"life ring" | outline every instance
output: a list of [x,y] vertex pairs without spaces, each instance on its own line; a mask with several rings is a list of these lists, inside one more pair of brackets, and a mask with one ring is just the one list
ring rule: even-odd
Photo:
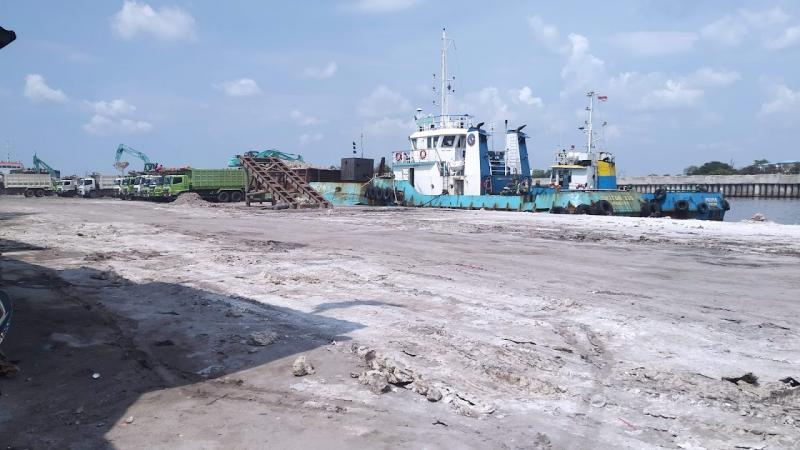
[[402,154],[401,152],[397,152],[396,154],[395,152],[395,160],[398,161],[398,162],[402,160]]
[[422,149],[424,150],[420,150],[419,155],[420,159],[422,160],[426,159],[427,155],[427,154],[426,150]]
[[484,188],[487,193],[491,193],[492,187],[492,182],[491,177],[486,177],[484,181],[483,186]]
[[679,211],[684,212],[689,210],[689,203],[686,199],[682,199],[677,201],[676,201],[674,205],[676,211]]
[[701,202],[697,204],[697,213],[699,214],[704,215],[709,211],[709,207],[705,202]]

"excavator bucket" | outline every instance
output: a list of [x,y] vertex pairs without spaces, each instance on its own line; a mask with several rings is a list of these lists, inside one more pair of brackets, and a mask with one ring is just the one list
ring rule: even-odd
[[120,161],[114,164],[114,165],[118,170],[122,171],[129,166],[130,163],[126,161]]

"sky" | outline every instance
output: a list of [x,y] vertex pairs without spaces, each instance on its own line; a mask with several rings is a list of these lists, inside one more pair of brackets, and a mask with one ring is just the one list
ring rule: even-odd
[[[762,157],[772,161],[800,159],[797,140],[800,121],[800,1],[613,1],[591,9],[581,1],[361,0],[283,2],[273,1],[128,0],[0,1],[0,26],[16,31],[18,39],[0,52],[0,160],[10,156],[30,165],[33,153],[63,173],[113,172],[114,151],[123,142],[169,167],[224,167],[230,157],[244,151],[272,148],[303,155],[308,162],[327,166],[352,153],[352,141],[363,142],[364,156],[378,159],[407,147],[414,111],[435,112],[432,75],[438,71],[442,27],[456,43],[449,53],[449,72],[456,77],[449,112],[471,114],[501,135],[507,119],[510,128],[525,124],[532,167],[549,167],[559,146],[584,145],[585,138],[578,129],[586,118],[587,90],[609,97],[596,108],[602,147],[616,154],[619,175],[679,174],[685,167],[716,159],[742,166]],[[142,165],[131,159],[131,169]]]

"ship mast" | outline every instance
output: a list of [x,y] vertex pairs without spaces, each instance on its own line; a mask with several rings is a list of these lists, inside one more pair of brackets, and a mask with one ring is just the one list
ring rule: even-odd
[[591,91],[586,94],[590,99],[590,104],[587,108],[589,115],[588,124],[587,122],[588,128],[588,133],[587,154],[591,157],[592,152],[593,140],[593,126],[592,122],[593,110],[593,101],[595,93],[594,91]]
[[445,126],[446,117],[448,113],[447,102],[447,89],[446,58],[447,46],[446,29],[443,27],[442,34],[441,63],[441,73],[440,80],[441,86],[440,90],[441,98],[441,116],[442,126]]

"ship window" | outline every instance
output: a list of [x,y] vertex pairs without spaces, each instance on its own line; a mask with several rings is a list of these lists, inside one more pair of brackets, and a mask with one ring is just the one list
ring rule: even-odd
[[432,137],[428,137],[427,140],[427,147],[425,147],[429,149],[433,148],[432,142],[433,143],[432,139],[433,139]]
[[453,147],[455,140],[456,136],[452,135],[445,135],[447,136],[443,136],[442,141],[441,147],[445,148],[449,148]]
[[464,147],[464,137],[463,135],[459,135],[457,138],[455,147],[462,148]]
[[415,139],[411,139],[410,141],[411,145],[411,149],[413,150],[417,150],[417,144]]

